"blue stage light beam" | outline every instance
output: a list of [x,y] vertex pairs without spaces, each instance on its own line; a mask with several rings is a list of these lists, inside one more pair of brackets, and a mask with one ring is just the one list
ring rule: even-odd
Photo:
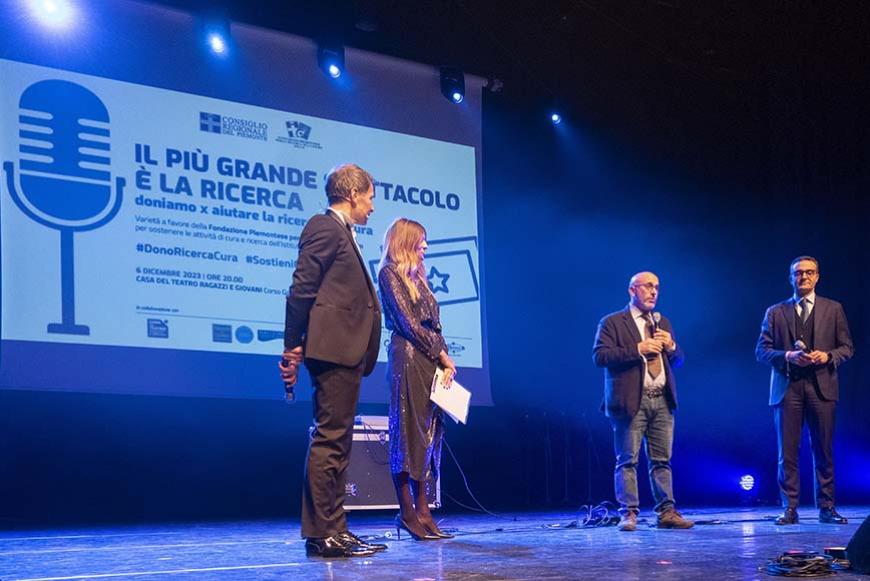
[[37,21],[46,26],[51,28],[60,29],[69,27],[74,22],[76,14],[75,6],[67,0],[29,0],[28,4],[30,9],[31,13]]

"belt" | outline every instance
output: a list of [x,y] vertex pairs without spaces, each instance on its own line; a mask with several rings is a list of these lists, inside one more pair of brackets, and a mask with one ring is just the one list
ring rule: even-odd
[[655,388],[653,389],[645,389],[643,394],[651,399],[661,397],[664,395],[664,388]]

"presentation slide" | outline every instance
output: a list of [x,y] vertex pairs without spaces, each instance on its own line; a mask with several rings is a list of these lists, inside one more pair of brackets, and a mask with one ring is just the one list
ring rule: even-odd
[[[233,397],[280,397],[274,386],[250,386],[246,378],[264,378],[261,371],[249,375],[243,370],[263,366],[277,379],[275,363],[282,348],[284,301],[295,265],[299,236],[309,217],[326,209],[325,176],[332,166],[352,160],[375,176],[375,211],[367,225],[355,227],[360,247],[375,278],[385,229],[398,216],[416,219],[428,229],[427,275],[440,306],[449,351],[461,368],[482,369],[485,364],[478,235],[479,211],[474,147],[348,123],[0,59],[0,159],[2,163],[0,234],[2,245],[2,341],[0,376],[3,387]],[[45,356],[69,358],[61,364],[77,368],[62,378],[45,370]],[[379,362],[385,362],[389,333],[385,331]],[[383,371],[376,371],[369,381],[384,383]]]

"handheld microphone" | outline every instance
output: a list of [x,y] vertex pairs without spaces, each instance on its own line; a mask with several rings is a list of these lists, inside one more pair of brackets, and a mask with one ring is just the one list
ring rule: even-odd
[[[288,404],[294,404],[296,401],[295,389],[295,385],[288,387],[285,383],[284,387],[285,391],[284,401]],[[290,365],[290,361],[286,358],[282,358],[281,363],[282,367],[286,368]],[[296,371],[298,375],[298,367]]]
[[653,312],[652,315],[653,327],[653,331],[654,333],[658,331],[659,330],[659,326],[661,319],[661,314],[658,312]]
[[[809,353],[809,349],[805,342],[801,339],[797,339],[793,345],[796,350],[800,351],[805,354]],[[786,361],[787,366],[790,363]],[[787,371],[789,368],[787,367]]]
[[61,80],[46,80],[32,84],[23,91],[19,101],[19,146],[20,160],[17,175],[12,161],[3,164],[11,197],[20,210],[34,221],[60,232],[61,252],[61,297],[62,322],[47,325],[48,333],[90,335],[89,327],[75,323],[73,232],[95,229],[109,222],[118,212],[121,205],[125,180],[118,176],[113,187],[110,170],[110,145],[109,116],[105,105],[93,92],[78,84]]

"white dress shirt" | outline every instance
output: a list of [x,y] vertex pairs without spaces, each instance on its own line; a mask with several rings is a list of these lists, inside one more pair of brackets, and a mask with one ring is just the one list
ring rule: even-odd
[[[642,353],[644,364],[644,383],[643,385],[645,390],[650,390],[663,388],[666,384],[666,374],[663,360],[662,362],[661,371],[657,377],[651,377],[647,370],[647,362],[646,357]],[[642,311],[633,305],[630,305],[630,311],[642,339],[646,338],[646,327],[649,321],[650,314],[646,314]],[[659,353],[658,357],[661,359],[663,355]]]
[[807,306],[808,310],[807,317],[812,313],[814,306],[816,295],[814,291],[803,297],[796,295],[794,296],[796,313],[799,318],[802,315],[801,308],[802,310],[801,301],[805,299]]

